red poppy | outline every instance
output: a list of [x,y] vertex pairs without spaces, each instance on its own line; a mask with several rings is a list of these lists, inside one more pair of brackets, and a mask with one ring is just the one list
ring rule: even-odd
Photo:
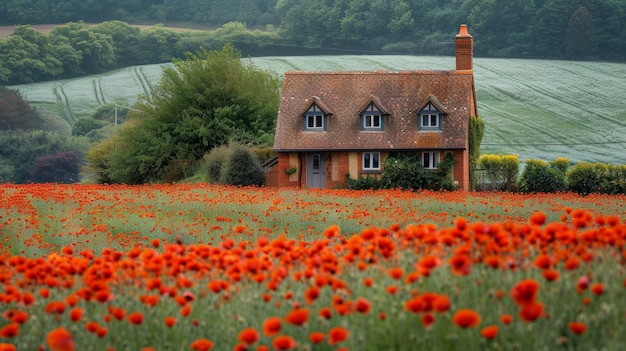
[[164,318],[164,322],[167,327],[171,328],[177,323],[177,319],[176,318],[171,316],[168,316]]
[[361,297],[354,302],[353,307],[356,311],[362,314],[368,314],[371,308],[371,303],[366,299]]
[[339,326],[338,327],[334,327],[329,330],[328,337],[329,337],[328,344],[330,345],[334,345],[338,343],[340,343],[346,340],[349,336],[349,331],[343,327]]
[[69,313],[70,320],[73,322],[78,322],[81,320],[84,313],[84,310],[80,308],[73,308]]
[[558,280],[558,279],[560,275],[559,271],[551,269],[546,269],[542,271],[543,278],[544,277],[547,281],[552,282]]
[[322,307],[318,312],[318,316],[325,319],[330,319],[332,316],[332,310],[328,307]]
[[552,259],[549,255],[545,254],[540,254],[540,255],[536,257],[533,263],[534,266],[539,269],[547,269],[551,267],[552,265]]
[[253,344],[259,340],[260,336],[256,329],[252,327],[248,327],[250,328],[243,329],[238,335],[238,340],[242,342],[247,345],[249,345]]
[[475,311],[470,309],[460,309],[453,315],[452,320],[455,325],[462,328],[470,328],[477,327],[481,322],[481,318],[479,314]]
[[307,322],[309,317],[310,311],[307,309],[295,309],[291,311],[284,318],[286,322],[297,326],[301,326]]
[[389,270],[389,275],[392,279],[396,279],[397,280],[401,279],[404,274],[404,270],[403,269],[398,267],[394,267]]
[[280,335],[282,336],[278,336],[272,340],[272,346],[277,350],[289,350],[295,348],[297,345],[296,341],[292,337],[284,335]]
[[18,336],[20,331],[20,325],[16,323],[9,323],[0,329],[0,337],[5,338],[12,338]]
[[428,327],[435,323],[435,318],[433,314],[431,313],[425,313],[421,318],[421,323],[424,327]]
[[539,288],[539,283],[532,279],[527,279],[521,281],[517,283],[513,289],[511,290],[510,295],[513,299],[516,304],[521,305],[525,305],[535,303],[536,299]]
[[320,332],[311,332],[309,335],[309,339],[313,344],[317,344],[321,343],[324,339],[325,337],[324,333]]
[[587,325],[585,323],[581,322],[570,322],[568,325],[569,328],[572,332],[573,333],[577,335],[580,335],[585,333],[587,329]]
[[605,292],[604,285],[601,283],[595,283],[591,285],[590,290],[594,295],[601,295]]
[[363,282],[364,286],[369,287],[373,286],[374,280],[370,277],[366,277],[368,278],[364,278]]
[[547,217],[545,213],[541,212],[535,212],[530,216],[530,220],[531,224],[539,226],[545,224]]
[[132,324],[137,325],[141,325],[143,322],[143,314],[140,312],[133,312],[128,315],[128,321]]
[[60,327],[49,332],[46,336],[46,342],[51,351],[74,351],[75,349],[74,341],[72,336],[66,328]]
[[499,327],[495,325],[491,325],[486,327],[481,330],[481,334],[485,339],[490,340],[494,339],[497,335],[499,331]]
[[451,306],[450,298],[446,295],[438,295],[434,300],[432,304],[433,305],[433,309],[438,312],[445,312],[449,310]]
[[508,314],[504,314],[500,316],[500,321],[505,325],[507,325],[511,323],[513,318],[512,315]]
[[388,286],[384,289],[390,294],[393,295],[397,292],[398,288],[396,285],[390,285],[392,286]]
[[320,294],[320,290],[319,289],[316,285],[314,285],[305,290],[304,297],[307,304],[311,304],[318,298]]
[[282,326],[281,319],[278,317],[269,317],[263,322],[262,327],[263,334],[266,336],[272,336],[278,334],[281,330]]
[[107,335],[108,331],[108,328],[104,327],[100,327],[96,332],[96,335],[100,338],[102,338]]
[[523,306],[519,312],[519,315],[522,320],[526,322],[532,322],[536,320],[542,316],[544,312],[544,306],[542,303],[534,302],[535,303],[530,303]]
[[93,321],[85,323],[85,328],[88,332],[93,333],[95,333],[100,327],[98,323]]
[[190,348],[197,351],[206,351],[210,350],[214,347],[214,343],[211,341],[205,338],[201,338],[194,341],[190,344]]
[[471,270],[471,259],[466,255],[455,255],[448,261],[452,269],[453,274],[460,276],[464,276],[469,274]]
[[0,343],[0,351],[15,351],[17,350],[15,346],[13,344],[5,343]]

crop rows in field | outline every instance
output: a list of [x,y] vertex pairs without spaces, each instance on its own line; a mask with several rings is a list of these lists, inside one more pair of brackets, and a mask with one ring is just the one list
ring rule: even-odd
[[[626,90],[623,83],[626,79],[626,64],[608,63],[476,58],[474,64],[479,115],[487,123],[481,153],[497,153],[518,154],[522,163],[527,157],[551,160],[557,157],[567,157],[574,162],[584,161],[626,164],[626,110],[623,104],[626,99]],[[69,80],[14,86],[22,91],[26,99],[35,104],[55,108],[70,125],[78,117],[88,116],[96,107],[105,103],[114,103],[130,106],[139,94],[149,94],[161,76],[162,65],[146,65],[126,68],[100,75]],[[408,70],[412,69],[445,70],[454,68],[454,57],[412,56],[350,56],[259,57],[250,60],[260,68],[269,69],[281,74],[288,70],[331,71],[389,70]]]

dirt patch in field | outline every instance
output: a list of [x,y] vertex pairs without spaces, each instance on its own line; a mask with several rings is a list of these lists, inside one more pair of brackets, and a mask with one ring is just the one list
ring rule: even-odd
[[[55,27],[64,24],[43,24],[39,25],[31,25],[31,27],[40,32],[47,33],[51,31]],[[12,34],[15,26],[0,26],[0,38],[6,37]],[[198,31],[203,29],[170,26],[164,26],[167,28],[178,32],[193,31]],[[141,30],[153,27],[153,25],[149,25],[133,24],[131,26],[138,28]],[[91,25],[97,25],[95,24],[88,24]]]

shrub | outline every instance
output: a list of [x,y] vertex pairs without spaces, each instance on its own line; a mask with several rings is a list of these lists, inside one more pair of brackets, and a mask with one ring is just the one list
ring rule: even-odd
[[567,181],[570,190],[582,195],[586,195],[592,193],[617,194],[626,194],[626,166],[617,166],[598,163],[591,164],[589,163],[580,163],[573,166],[567,176]]
[[248,186],[252,185],[261,186],[264,184],[264,171],[258,158],[251,149],[244,146],[235,144],[225,160],[221,173],[220,182],[224,184],[243,186]]
[[519,171],[519,160],[517,155],[499,155],[485,154],[480,157],[478,161],[478,167],[484,175],[483,180],[477,186],[482,190],[516,191],[516,189]]
[[392,189],[393,188],[405,190],[420,190],[431,187],[436,181],[437,177],[435,173],[423,167],[417,154],[402,154],[392,157],[388,157],[384,162],[384,171],[380,180],[382,188]]
[[212,183],[219,183],[222,177],[222,170],[231,151],[229,147],[225,145],[213,148],[208,154],[204,156],[203,162],[203,167],[206,171],[206,181]]
[[558,159],[550,163],[539,160],[528,159],[520,180],[519,185],[519,189],[521,192],[532,193],[549,193],[561,191],[565,191],[567,189],[565,179],[565,174],[562,170],[565,163],[564,159]]
[[91,118],[79,118],[72,126],[72,135],[77,136],[83,136],[93,131],[101,128],[109,124],[108,122]]
[[346,176],[346,185],[349,189],[354,190],[374,190],[383,188],[381,181],[377,177],[373,176],[362,176],[356,179],[352,179],[348,173]]
[[33,168],[31,171],[31,180],[36,183],[54,182],[55,183],[74,183],[78,181],[79,170],[80,166],[79,161],[79,157],[75,152],[69,151],[64,151],[56,154],[37,158]]

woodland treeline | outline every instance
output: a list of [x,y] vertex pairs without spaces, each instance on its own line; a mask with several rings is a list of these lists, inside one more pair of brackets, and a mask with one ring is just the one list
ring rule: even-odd
[[[218,49],[227,40],[233,42],[245,55],[343,53],[353,50],[373,53],[453,54],[453,37],[460,23],[467,23],[475,39],[475,56],[623,61],[626,56],[626,8],[620,0],[452,0],[166,0],[5,0],[0,3],[0,25],[81,22],[91,23],[114,22],[93,28],[80,24],[54,31],[48,36],[37,35],[22,27],[14,34],[19,37],[0,40],[0,62],[10,62],[0,69],[0,82],[25,82],[100,71],[130,64],[168,62],[173,57],[181,57],[184,51],[196,51],[200,45],[210,49]],[[129,23],[166,23],[220,31],[224,25],[230,23],[225,33],[172,33],[161,28],[145,33],[124,28],[118,21]],[[10,76],[14,70],[18,70],[17,76]],[[31,58],[42,62],[27,62]]]

